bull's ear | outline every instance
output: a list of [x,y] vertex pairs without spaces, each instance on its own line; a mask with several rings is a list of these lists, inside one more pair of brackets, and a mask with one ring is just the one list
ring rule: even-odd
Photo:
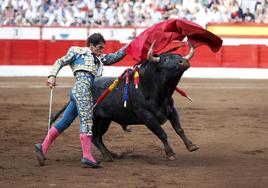
[[161,57],[155,57],[153,54],[153,50],[156,40],[154,40],[154,41],[149,49],[148,53],[147,54],[147,58],[148,60],[156,63],[159,62],[160,58]]

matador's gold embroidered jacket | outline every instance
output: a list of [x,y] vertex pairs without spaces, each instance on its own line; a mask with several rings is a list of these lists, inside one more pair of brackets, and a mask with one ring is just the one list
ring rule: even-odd
[[74,74],[75,74],[76,71],[82,70],[90,72],[95,76],[100,76],[102,75],[103,65],[110,65],[115,63],[119,61],[125,56],[125,52],[124,51],[127,46],[127,45],[123,47],[118,51],[116,53],[104,55],[100,57],[96,57],[95,54],[94,56],[88,47],[71,47],[68,51],[66,55],[56,60],[56,61],[52,67],[52,69],[49,76],[54,76],[56,77],[61,68],[66,65],[70,65],[71,68]]

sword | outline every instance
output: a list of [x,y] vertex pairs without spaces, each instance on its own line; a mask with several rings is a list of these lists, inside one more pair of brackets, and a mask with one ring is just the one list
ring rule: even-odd
[[50,93],[49,108],[48,123],[48,133],[51,127],[51,123],[50,125],[51,120],[51,116],[52,106],[53,90],[53,88],[50,88]]

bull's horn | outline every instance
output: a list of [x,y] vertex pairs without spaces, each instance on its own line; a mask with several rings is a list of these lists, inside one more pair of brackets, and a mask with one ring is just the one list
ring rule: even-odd
[[154,41],[149,49],[148,53],[147,54],[147,59],[150,61],[155,62],[159,62],[160,58],[161,57],[157,57],[153,56],[153,50],[156,40],[154,40]]
[[189,45],[190,49],[190,50],[189,54],[183,57],[183,59],[189,60],[193,57],[194,53],[194,48],[190,41],[188,40],[187,41]]

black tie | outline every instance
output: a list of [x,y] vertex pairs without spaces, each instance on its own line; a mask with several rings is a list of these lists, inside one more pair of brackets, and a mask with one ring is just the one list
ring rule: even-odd
[[95,54],[93,52],[92,54],[94,58],[94,61],[95,65],[99,64],[99,60]]

